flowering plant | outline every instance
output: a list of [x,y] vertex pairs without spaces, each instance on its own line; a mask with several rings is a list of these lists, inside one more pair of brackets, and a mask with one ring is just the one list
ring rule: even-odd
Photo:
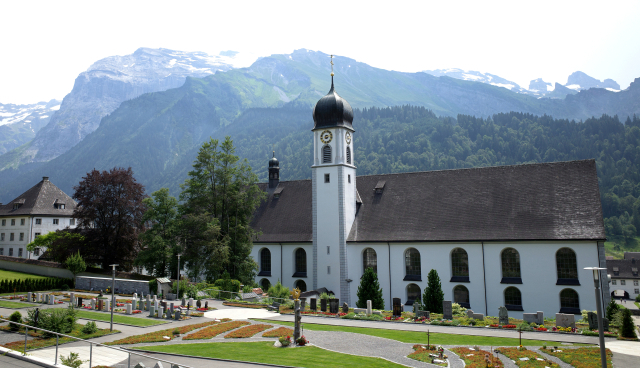
[[133,309],[132,314],[136,314],[141,313],[143,312],[140,310],[134,310]]
[[502,328],[509,329],[514,329],[518,327],[515,325],[503,325]]
[[535,328],[536,331],[547,331],[548,329],[546,327],[543,326]]
[[498,324],[491,324],[490,327],[498,328],[501,326]]
[[280,336],[279,341],[283,347],[289,346],[291,344],[291,340],[290,336],[285,336],[287,337],[281,337]]
[[398,317],[388,316],[384,318],[386,319],[385,320],[395,321],[404,319],[402,317]]
[[302,346],[304,346],[310,342],[302,335],[301,337],[296,340],[297,345]]

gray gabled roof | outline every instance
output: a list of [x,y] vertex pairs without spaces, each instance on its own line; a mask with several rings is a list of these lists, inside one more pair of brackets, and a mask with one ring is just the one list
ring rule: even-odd
[[640,279],[639,266],[640,268],[640,260],[628,260],[607,260],[607,272],[611,277],[613,279]]
[[[595,160],[577,161],[421,172],[363,176],[357,176],[356,185],[361,202],[348,241],[353,242],[419,241],[562,240],[604,240],[605,236],[596,170]],[[279,182],[286,188],[278,199],[273,198],[273,189],[268,190],[268,199],[257,209],[251,227],[262,232],[257,242],[312,242],[311,181]],[[261,186],[266,191],[266,183]]]
[[[0,216],[48,215],[53,216],[72,216],[77,204],[74,200],[51,182],[48,177],[44,177],[42,181],[8,203],[0,206]],[[56,204],[65,204],[65,209],[59,209],[54,206]],[[14,204],[20,204],[19,209],[14,209]]]

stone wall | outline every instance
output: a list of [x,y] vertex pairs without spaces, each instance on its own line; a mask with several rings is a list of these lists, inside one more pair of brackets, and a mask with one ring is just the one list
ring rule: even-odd
[[[115,281],[115,289],[116,293],[127,294],[139,293],[149,294],[149,282],[145,281],[125,279],[117,279]],[[92,290],[96,291],[101,290],[105,291],[108,288],[112,286],[112,278],[77,276],[76,279],[76,289],[87,290]]]

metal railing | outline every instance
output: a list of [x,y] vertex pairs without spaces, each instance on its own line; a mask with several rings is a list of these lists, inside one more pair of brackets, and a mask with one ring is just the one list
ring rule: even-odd
[[[118,353],[127,354],[126,362],[127,362],[125,366],[129,368],[133,367],[138,363],[132,362],[132,356],[144,358],[150,360],[166,363],[171,367],[190,368],[195,368],[193,367],[162,359],[141,353],[136,352],[118,347],[114,347],[76,337],[36,327],[31,326],[21,323],[13,322],[4,318],[0,318],[0,323],[4,322],[8,322],[11,324],[21,326],[25,328],[25,339],[23,355],[26,356],[28,344],[29,330],[36,330],[45,332],[56,336],[55,354],[53,360],[55,365],[57,365],[59,360],[59,338],[62,337],[68,338],[89,344],[89,352],[88,357],[89,367],[93,367],[94,355],[94,351],[93,347],[109,349],[112,351],[117,351]],[[37,350],[44,351],[52,347],[48,347],[36,348],[31,350],[32,352]],[[101,364],[100,365],[114,366],[117,364]],[[123,363],[118,363],[118,366],[123,366]],[[19,333],[21,331],[14,331]]]
[[[221,293],[232,295],[238,295],[240,300],[244,300],[244,295],[249,293],[227,291],[215,289],[205,289],[198,291],[205,293],[212,298],[221,300],[232,299],[230,298],[220,298]],[[288,302],[293,303],[293,300],[289,298],[287,299],[268,296],[266,297],[257,297],[261,300],[263,299],[272,300],[279,300],[281,304],[283,304]]]

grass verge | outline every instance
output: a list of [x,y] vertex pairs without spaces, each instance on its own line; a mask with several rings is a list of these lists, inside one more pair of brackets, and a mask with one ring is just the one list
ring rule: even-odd
[[16,309],[21,308],[34,307],[37,305],[33,304],[29,304],[20,302],[16,302],[0,300],[0,307],[7,308],[12,308]]
[[[115,312],[113,319],[114,323],[118,323],[137,326],[151,326],[163,324],[167,323],[166,321],[147,318],[142,318],[123,316],[117,315]],[[110,313],[93,312],[80,310],[77,310],[77,317],[101,321],[109,322],[111,317],[110,318]]]
[[[27,351],[40,348],[56,345],[56,338],[43,338],[41,332],[34,330],[29,330],[29,336],[33,337],[33,339],[27,341]],[[108,329],[99,329],[96,333],[90,334],[84,334],[80,331],[84,325],[80,324],[76,324],[73,330],[68,335],[84,339],[96,338],[114,333],[118,333],[121,332],[117,330],[111,331]],[[16,334],[16,341],[4,344],[3,347],[24,353],[24,329],[21,329],[22,333],[20,334]],[[59,345],[72,342],[76,342],[77,340],[67,337],[60,337],[58,341]],[[9,331],[9,326],[1,326],[1,330]]]
[[5,270],[0,270],[0,279],[4,279],[13,280],[13,279],[24,280],[29,278],[34,279],[45,279],[49,277],[43,276],[13,271]]
[[273,347],[273,342],[228,342],[224,343],[183,344],[143,347],[138,349],[157,352],[172,353],[201,357],[240,360],[251,362],[293,366],[300,366],[312,368],[317,367],[340,367],[351,368],[374,367],[405,367],[380,358],[362,357],[333,352],[310,346],[294,349]]
[[[569,364],[577,368],[596,368],[601,367],[600,348],[578,348],[576,349],[567,349],[563,350],[547,349],[541,351],[558,358],[564,362]],[[607,364],[608,368],[612,367],[612,354],[610,350],[606,348]]]
[[[169,329],[152,332],[145,334],[131,336],[111,342],[104,343],[107,345],[120,345],[144,343],[171,341],[174,337],[173,333],[176,329],[180,334],[184,334],[200,328],[210,326],[219,322],[214,321],[210,321],[205,323],[186,325],[173,329]],[[165,339],[164,336],[169,337],[169,339]]]
[[[519,346],[519,338],[511,338],[463,335],[440,333],[430,333],[429,342],[426,332],[393,330],[340,326],[313,324],[307,322],[303,324],[305,330],[324,331],[337,331],[357,333],[390,339],[407,343],[427,344],[428,343],[438,345],[470,345],[493,346]],[[523,340],[527,346],[553,346],[558,344],[558,342],[539,340]],[[255,319],[257,321],[277,324],[287,326],[293,326],[293,322],[285,322]],[[514,335],[518,334],[514,332]]]

